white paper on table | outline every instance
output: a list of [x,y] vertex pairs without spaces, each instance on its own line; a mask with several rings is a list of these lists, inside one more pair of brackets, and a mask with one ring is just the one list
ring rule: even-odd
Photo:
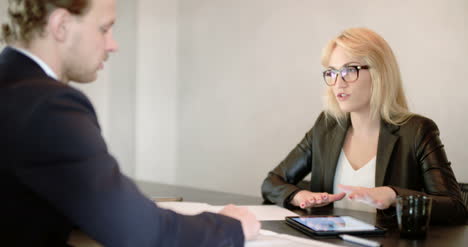
[[287,216],[298,216],[297,214],[291,211],[276,205],[247,205],[243,207],[246,207],[256,216],[257,220],[262,221],[285,220],[286,215]]
[[159,207],[171,210],[177,213],[187,215],[195,215],[204,212],[211,212],[215,213],[219,212],[221,208],[220,208],[216,206],[212,206],[206,203],[192,202],[175,202],[171,201],[169,202],[160,202],[156,203]]
[[341,246],[333,244],[316,240],[303,238],[285,234],[278,234],[278,233],[266,230],[260,230],[259,235],[255,239],[251,240],[245,242],[245,247],[336,247]]
[[[280,234],[270,231],[261,229],[259,234],[255,239],[245,242],[245,247],[323,247],[337,247],[337,245],[310,239],[302,238],[285,234]],[[180,214],[193,215],[205,212],[210,212],[217,213],[225,206],[214,206],[206,203],[192,202],[172,202],[158,202],[157,205],[162,208],[169,209]],[[283,220],[287,216],[296,216],[298,215],[288,210],[275,205],[248,205],[242,207],[246,207],[256,215],[257,219],[261,221],[270,220]]]
[[[189,215],[193,215],[198,214],[202,212],[212,212],[216,213],[220,211],[224,206],[214,206],[206,203],[192,202],[160,202],[156,204],[162,208],[169,209],[181,214]],[[239,205],[239,206],[248,208],[256,217],[259,221],[280,220],[284,220],[286,216],[297,216],[297,214],[279,206],[275,205]]]

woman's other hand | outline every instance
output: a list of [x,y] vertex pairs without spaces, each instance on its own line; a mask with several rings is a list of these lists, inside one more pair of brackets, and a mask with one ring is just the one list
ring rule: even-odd
[[295,206],[302,208],[302,209],[314,207],[320,207],[325,206],[335,201],[340,200],[347,194],[343,192],[336,194],[329,194],[325,192],[323,193],[316,193],[305,190],[301,190],[303,191],[298,192],[293,198],[290,203]]
[[350,200],[353,200],[367,204],[378,209],[386,209],[395,204],[396,198],[396,194],[394,190],[387,186],[378,187],[372,188],[360,187],[356,186],[342,185],[341,184],[337,186],[343,191],[347,193]]

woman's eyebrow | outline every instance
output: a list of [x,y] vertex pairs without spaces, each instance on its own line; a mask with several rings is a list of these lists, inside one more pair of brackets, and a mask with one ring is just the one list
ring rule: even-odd
[[[360,62],[352,61],[347,63],[346,63],[341,66],[340,68],[347,66],[351,64],[356,64],[354,63],[359,64],[360,64]],[[332,66],[328,66],[328,68],[335,69],[336,69],[336,68]]]

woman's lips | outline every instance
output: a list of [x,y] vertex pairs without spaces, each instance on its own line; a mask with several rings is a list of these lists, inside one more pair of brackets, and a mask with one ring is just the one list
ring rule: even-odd
[[343,101],[347,100],[350,96],[350,94],[343,93],[339,93],[337,94],[337,98],[339,101]]

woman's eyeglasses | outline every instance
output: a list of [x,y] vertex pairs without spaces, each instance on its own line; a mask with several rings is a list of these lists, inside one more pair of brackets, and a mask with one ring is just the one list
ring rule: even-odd
[[335,85],[338,77],[338,75],[340,75],[344,82],[352,82],[356,81],[359,77],[359,71],[362,69],[367,69],[371,68],[367,65],[347,65],[338,70],[334,69],[328,69],[323,72],[323,75],[325,82],[328,86],[332,86]]

